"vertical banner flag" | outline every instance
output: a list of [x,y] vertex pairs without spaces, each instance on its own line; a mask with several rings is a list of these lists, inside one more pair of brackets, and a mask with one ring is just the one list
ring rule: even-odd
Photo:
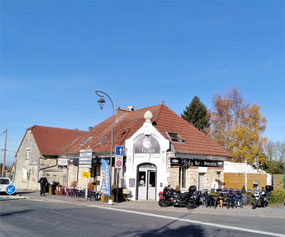
[[110,196],[110,171],[108,163],[107,164],[106,160],[102,159],[101,163],[102,165],[102,184],[100,190],[102,193],[108,196]]

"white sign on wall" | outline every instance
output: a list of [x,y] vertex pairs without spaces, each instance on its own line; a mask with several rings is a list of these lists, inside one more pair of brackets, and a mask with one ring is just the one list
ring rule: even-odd
[[67,166],[68,162],[68,159],[58,159],[58,166]]

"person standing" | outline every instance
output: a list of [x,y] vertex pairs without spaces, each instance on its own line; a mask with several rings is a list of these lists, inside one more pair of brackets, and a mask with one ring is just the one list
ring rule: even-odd
[[39,184],[40,182],[40,196],[43,196],[41,195],[45,196],[46,187],[48,186],[48,182],[46,177],[43,175],[38,182]]

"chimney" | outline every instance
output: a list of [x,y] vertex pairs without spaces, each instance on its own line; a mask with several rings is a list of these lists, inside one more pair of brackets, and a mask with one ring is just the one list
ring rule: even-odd
[[91,126],[89,126],[88,129],[88,131],[91,131],[93,127]]
[[131,112],[129,111],[134,111],[135,110],[135,106],[131,105],[128,106],[128,111]]

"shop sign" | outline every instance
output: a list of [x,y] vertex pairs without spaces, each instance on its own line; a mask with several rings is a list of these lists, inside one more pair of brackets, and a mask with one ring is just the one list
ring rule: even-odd
[[171,165],[185,166],[188,167],[192,166],[203,167],[223,167],[224,163],[223,161],[219,161],[201,160],[196,159],[178,158],[171,158]]
[[67,166],[68,162],[68,159],[58,159],[58,166]]

